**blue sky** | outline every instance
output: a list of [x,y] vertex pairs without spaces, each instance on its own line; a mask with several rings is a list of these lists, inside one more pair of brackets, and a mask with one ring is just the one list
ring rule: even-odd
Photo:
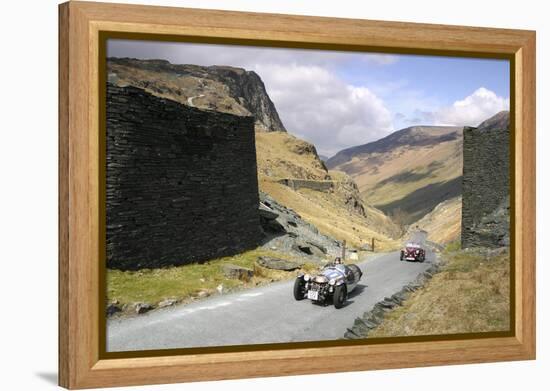
[[330,156],[342,149],[374,141],[402,128],[415,125],[436,125],[475,126],[496,113],[509,108],[509,61],[502,60],[383,54],[237,46],[121,40],[108,40],[107,56],[149,59],[164,59],[176,64],[216,65],[229,65],[252,70],[259,74],[288,131],[315,144],[320,153]]
[[411,123],[405,120],[394,119],[396,128],[408,127],[415,122],[414,109],[412,113],[404,95],[417,97],[417,109],[421,111],[423,107],[448,106],[470,95],[479,88],[483,87],[501,97],[508,98],[510,89],[509,78],[510,66],[507,60],[407,55],[397,55],[394,62],[383,64],[372,64],[368,66],[355,62],[349,62],[342,66],[338,67],[337,72],[342,79],[353,85],[367,85],[378,95],[383,98],[394,114],[400,113],[410,116]]

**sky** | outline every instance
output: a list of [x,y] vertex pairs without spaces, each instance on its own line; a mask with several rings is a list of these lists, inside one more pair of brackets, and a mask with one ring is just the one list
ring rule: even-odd
[[313,143],[320,154],[330,157],[342,149],[375,141],[397,130],[416,125],[440,125],[475,126],[500,111],[509,109],[509,62],[505,60],[329,51],[229,45],[202,44],[128,40],[108,40],[107,57],[130,57],[144,59],[165,59],[175,64],[228,65],[255,71],[262,79],[288,132]]

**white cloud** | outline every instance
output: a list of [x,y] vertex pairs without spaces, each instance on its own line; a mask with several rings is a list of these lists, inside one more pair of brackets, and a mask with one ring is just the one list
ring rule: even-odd
[[289,132],[305,139],[315,144],[319,152],[326,155],[331,155],[342,149],[375,140],[386,135],[393,129],[392,116],[382,100],[366,87],[358,87],[347,84],[330,71],[317,65],[309,66],[294,64],[285,65],[275,64],[257,64],[252,68],[260,74],[285,126]]
[[450,106],[439,109],[433,113],[434,124],[441,125],[476,126],[497,113],[501,111],[509,109],[509,99],[498,96],[494,92],[483,87],[480,87],[470,95],[463,99],[455,102]]
[[361,62],[378,66],[390,65],[398,61],[399,57],[395,55],[378,53],[345,52],[337,51],[306,49],[295,49],[251,46],[207,44],[185,43],[150,41],[110,39],[107,45],[107,56],[120,57],[132,57],[144,59],[165,59],[175,64],[191,64],[208,66],[213,65],[229,65],[251,69],[253,64],[262,63],[283,65],[288,64],[314,65],[331,68],[343,63],[354,63]]
[[338,68],[346,64],[363,63],[367,67],[371,66],[378,67],[395,63],[400,57],[387,54],[276,48],[173,43],[124,40],[109,40],[108,45],[108,56],[141,58],[146,59],[161,58],[177,64],[216,65],[228,65],[240,67],[257,72],[263,80],[267,90],[285,126],[290,133],[314,143],[320,154],[331,155],[342,149],[375,140],[386,135],[392,128],[392,115],[383,102],[372,89],[350,85],[337,76]]

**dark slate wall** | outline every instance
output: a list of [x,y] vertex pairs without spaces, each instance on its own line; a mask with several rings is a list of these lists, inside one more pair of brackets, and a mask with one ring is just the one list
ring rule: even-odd
[[279,179],[278,182],[292,188],[293,190],[297,190],[303,188],[309,189],[322,192],[327,192],[334,187],[334,181],[318,181],[314,180],[292,179]]
[[[507,128],[481,129],[466,127],[464,131],[462,199],[462,226],[461,239],[463,248],[480,246],[489,247],[499,246],[503,244],[502,238],[497,235],[488,235],[481,232],[487,232],[487,217],[509,200],[510,184],[509,174],[510,166],[510,154],[509,150],[510,134]],[[501,222],[494,221],[495,226],[490,231],[497,232],[497,230],[509,232],[509,227],[500,227],[499,225],[508,224],[504,218]]]
[[257,246],[262,237],[258,208],[259,203],[253,117],[243,117],[191,108],[169,100],[159,98],[133,87],[118,87],[108,84],[107,93],[106,209],[107,213],[107,267],[121,269],[134,269],[171,266],[203,261],[216,257],[231,255]]

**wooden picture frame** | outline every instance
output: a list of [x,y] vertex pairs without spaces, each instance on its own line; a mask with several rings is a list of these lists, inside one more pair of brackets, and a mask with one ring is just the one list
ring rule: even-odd
[[[70,2],[59,5],[59,384],[70,389],[303,374],[531,359],[535,359],[535,32],[531,31],[282,15],[82,2]],[[100,346],[104,331],[100,327],[104,310],[99,301],[104,299],[100,259],[104,251],[101,240],[104,209],[99,197],[102,184],[100,120],[103,111],[99,94],[101,37],[104,32],[131,34],[188,41],[248,44],[272,46],[460,56],[509,58],[511,66],[511,132],[513,140],[512,222],[513,288],[512,296],[514,327],[510,335],[475,338],[396,340],[370,344],[332,344],[313,347],[282,347],[275,349],[238,349],[171,355],[158,354],[147,357],[105,357]]]

